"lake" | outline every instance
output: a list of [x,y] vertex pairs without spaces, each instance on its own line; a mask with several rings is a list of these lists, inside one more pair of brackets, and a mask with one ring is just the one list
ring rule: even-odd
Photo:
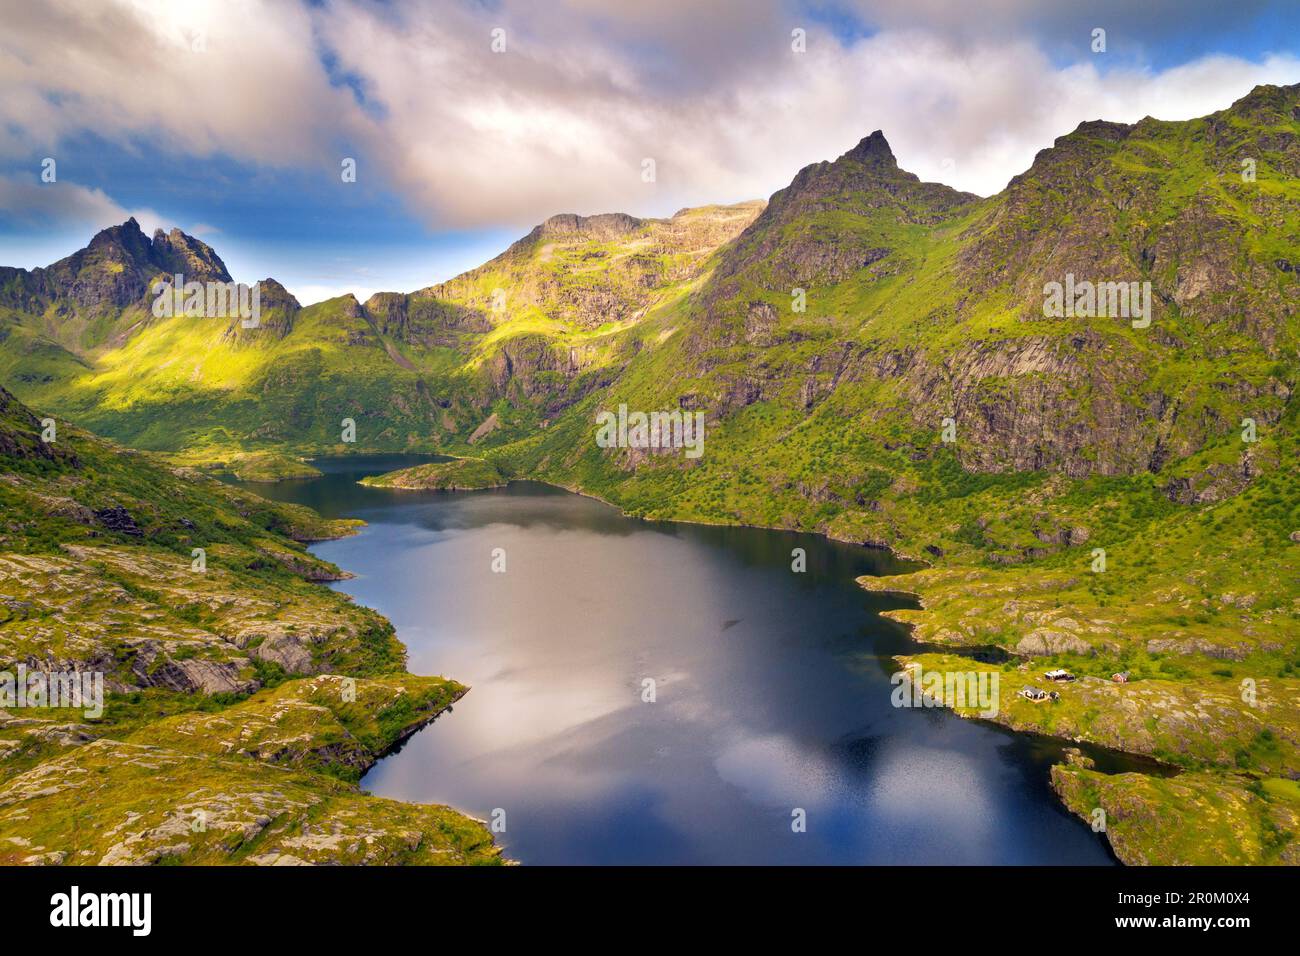
[[[449,804],[481,819],[505,819],[499,839],[508,857],[529,864],[1113,864],[1104,839],[1063,809],[1048,786],[1048,773],[1064,745],[957,718],[945,710],[892,707],[891,656],[916,648],[904,628],[877,615],[899,601],[865,592],[853,582],[856,575],[891,573],[903,566],[890,555],[803,534],[633,520],[603,503],[533,482],[482,492],[399,492],[359,487],[356,479],[429,459],[373,456],[317,461],[325,477],[244,488],[369,523],[359,536],[314,545],[311,550],[357,576],[333,586],[389,617],[407,648],[413,673],[446,675],[473,688],[458,704],[373,767],[361,786],[387,798]],[[806,572],[791,571],[795,547],[806,550]],[[799,810],[807,828],[794,832]]]

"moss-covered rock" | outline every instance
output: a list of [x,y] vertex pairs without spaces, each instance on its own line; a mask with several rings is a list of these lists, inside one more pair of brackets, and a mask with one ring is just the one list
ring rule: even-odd
[[[1109,775],[1092,770],[1088,759],[1068,752],[1066,762],[1052,768],[1052,784],[1069,808],[1091,823],[1097,807],[1105,811],[1106,834],[1121,861],[1137,864],[1300,863],[1300,792],[1293,778],[1300,776],[1300,680],[1262,680],[1245,700],[1238,685],[1222,678],[1188,682],[1138,678],[1121,683],[1083,673],[1071,682],[1051,683],[1043,673],[1052,667],[1041,662],[990,664],[959,655],[929,653],[896,657],[908,682],[918,674],[997,674],[996,708],[953,697],[930,698],[967,718],[985,719],[1017,731],[1046,735],[1149,756],[1185,770],[1171,777],[1135,772]],[[1021,692],[1032,686],[1059,696],[1034,702]]]
[[1300,865],[1300,793],[1294,780],[1273,778],[1258,780],[1243,776],[1209,773],[1186,773],[1167,778],[1135,773],[1108,775],[1081,768],[1058,765],[1052,768],[1052,786],[1070,809],[1094,826],[1103,827],[1105,835],[1120,861],[1132,865],[1196,865],[1200,866],[1277,864]]
[[308,554],[299,540],[350,533],[358,522],[328,522],[306,508],[274,504],[148,454],[127,452],[64,424],[52,444],[40,438],[40,421],[0,388],[0,669],[103,671],[108,692],[101,715],[69,709],[28,708],[0,713],[0,863],[472,863],[497,861],[487,828],[448,808],[410,805],[365,796],[355,784],[380,755],[443,711],[467,689],[453,681],[404,673],[405,651],[386,619],[311,581],[337,579],[339,569]]
[[309,463],[300,459],[268,451],[234,454],[226,461],[211,465],[212,470],[229,474],[238,479],[251,482],[275,482],[291,479],[318,478],[322,473]]
[[499,855],[485,826],[445,807],[406,804],[372,797],[333,777],[275,767],[250,757],[193,753],[172,747],[99,739],[46,762],[0,785],[0,862],[17,863],[113,865],[172,863],[201,864],[452,864],[497,862]]
[[507,482],[495,466],[482,459],[467,459],[463,458],[447,462],[427,463],[361,479],[361,484],[373,487],[404,490],[446,490],[451,491],[485,489],[505,486]]

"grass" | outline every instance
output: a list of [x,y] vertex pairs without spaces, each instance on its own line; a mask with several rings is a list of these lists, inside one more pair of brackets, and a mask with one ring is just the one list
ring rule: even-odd
[[[539,234],[468,274],[412,296],[381,297],[365,310],[347,296],[302,309],[285,335],[230,342],[219,327],[181,319],[148,325],[115,351],[86,347],[131,318],[1,315],[0,374],[62,416],[136,446],[217,459],[248,451],[286,456],[354,451],[439,451],[484,461],[431,468],[423,478],[445,484],[453,470],[533,477],[598,495],[633,515],[802,530],[891,548],[930,567],[871,584],[920,594],[924,608],[889,612],[924,642],[956,649],[994,645],[1020,658],[1058,661],[1094,678],[1128,669],[1145,689],[1224,700],[1224,722],[1209,720],[1175,741],[1158,725],[1134,730],[1143,750],[1180,763],[1232,796],[1242,774],[1268,780],[1280,758],[1247,730],[1251,713],[1226,702],[1230,683],[1289,688],[1300,660],[1300,486],[1295,391],[1300,385],[1300,277],[1277,263],[1300,263],[1294,90],[1262,88],[1215,117],[1179,123],[1144,121],[1130,129],[1093,124],[1063,138],[999,195],[977,200],[855,157],[808,168],[741,234],[756,208],[695,210],[612,237]],[[642,458],[595,446],[595,413],[624,403],[634,409],[703,409],[707,415],[705,455]],[[1113,318],[1043,319],[1042,288],[1066,275],[1151,282],[1158,305],[1149,330]],[[1092,716],[1042,709],[1043,731],[1128,742],[1111,724],[1115,701],[1100,697]],[[244,501],[249,517],[275,533],[313,520]],[[8,541],[42,542],[41,519],[16,519],[3,529]],[[160,521],[150,533],[180,556],[187,541]],[[1241,156],[1258,159],[1257,181],[1240,181]],[[1296,731],[1288,725],[1270,728],[1285,755]],[[223,542],[239,528],[216,523],[203,534]],[[471,446],[469,436],[491,415],[498,427]],[[1257,422],[1258,442],[1240,440],[1244,418]],[[805,289],[807,311],[792,312],[792,289]],[[341,441],[343,418],[356,424],[356,442]],[[956,441],[941,440],[945,418],[955,422]],[[1157,839],[1159,829],[1137,828],[1130,839]],[[27,500],[18,515],[55,507]],[[1261,836],[1256,855],[1278,856]],[[366,667],[392,663],[376,650]]]

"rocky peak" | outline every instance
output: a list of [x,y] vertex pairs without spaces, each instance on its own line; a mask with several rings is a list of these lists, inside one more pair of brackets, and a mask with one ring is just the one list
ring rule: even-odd
[[151,239],[144,234],[135,218],[131,217],[121,225],[103,229],[94,236],[86,248],[51,266],[49,271],[56,272],[67,266],[80,271],[104,261],[127,267],[140,282],[160,273],[183,273],[187,280],[232,282],[224,263],[210,246],[176,228],[167,233],[158,228]]
[[898,166],[897,161],[882,131],[878,129],[862,139],[853,149],[840,156],[841,160],[849,159],[868,166],[880,167],[889,170],[897,170]]
[[365,316],[364,308],[352,292],[348,292],[338,298],[342,302],[343,314],[350,318],[361,318]]
[[263,309],[270,308],[281,308],[295,312],[301,308],[299,301],[283,285],[273,278],[268,277],[256,283],[260,290],[260,299]]
[[[153,298],[151,291],[153,281],[180,273],[188,281],[229,283],[233,281],[223,261],[210,246],[174,227],[168,234],[159,229],[149,238],[141,229],[133,216],[121,224],[98,231],[86,246],[47,267],[32,270],[0,269],[0,305],[34,314],[51,310],[61,318],[73,319],[52,332],[55,340],[75,353],[119,339],[127,330],[139,327],[139,315],[123,316],[123,310],[148,310]],[[98,331],[88,336],[82,323],[93,316]]]
[[[915,222],[931,222],[944,217],[954,208],[977,199],[973,194],[960,192],[941,183],[924,183],[914,174],[901,169],[882,131],[876,129],[833,162],[822,161],[803,167],[788,186],[773,195],[768,205],[742,239],[756,239],[777,224],[825,212],[846,211],[856,215],[874,215],[877,211],[886,218]],[[763,258],[777,251],[771,240],[750,251]],[[735,266],[724,264],[720,274],[728,275]],[[752,256],[741,249],[736,253],[748,261]]]
[[851,149],[832,162],[823,161],[803,168],[786,188],[775,193],[759,222],[804,214],[819,209],[872,206],[909,206],[905,217],[919,216],[922,220],[944,215],[948,209],[978,199],[974,194],[960,192],[940,183],[924,183],[914,174],[900,168],[890,146],[880,129],[863,138]]
[[130,217],[123,225],[105,228],[96,234],[87,246],[87,250],[102,250],[109,253],[120,252],[133,259],[145,260],[149,258],[151,247],[150,241],[145,235],[134,217]]
[[284,286],[274,279],[269,277],[256,282],[260,312],[259,324],[253,328],[245,328],[242,317],[232,316],[222,341],[237,345],[250,344],[266,344],[284,337],[292,331],[297,315],[301,308],[300,303]]
[[1269,126],[1294,122],[1300,118],[1300,84],[1285,86],[1261,84],[1233,103],[1224,113]]
[[187,280],[228,282],[233,281],[223,261],[210,246],[174,227],[169,234],[158,228],[153,235],[150,263],[172,273],[184,274]]

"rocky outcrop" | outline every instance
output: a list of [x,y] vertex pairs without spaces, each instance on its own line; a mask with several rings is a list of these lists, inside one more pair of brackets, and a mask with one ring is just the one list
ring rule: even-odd
[[894,258],[895,250],[872,237],[871,222],[936,225],[979,198],[936,183],[922,183],[915,175],[901,170],[881,131],[876,131],[835,161],[812,164],[799,172],[789,186],[774,194],[761,214],[723,255],[706,298],[710,314],[707,318],[714,325],[727,319],[726,303],[750,285],[760,286],[788,300],[794,288],[833,284],[863,273],[878,278],[898,273],[906,264]]
[[[0,305],[42,317],[41,330],[72,353],[84,356],[104,346],[117,347],[154,320],[155,282],[174,284],[176,274],[188,282],[232,284],[233,280],[220,256],[206,243],[174,227],[169,233],[158,228],[151,239],[145,235],[133,217],[121,225],[99,231],[84,248],[47,267],[32,270],[0,269]],[[269,278],[262,281],[263,334],[286,335],[299,305],[280,284]],[[245,342],[250,336],[235,317],[224,338],[233,343]]]
[[250,327],[244,325],[248,318],[233,314],[221,340],[235,345],[248,344],[262,344],[284,338],[292,331],[294,322],[302,307],[298,300],[284,286],[274,279],[269,277],[256,283],[259,299],[259,313],[256,326]]
[[93,237],[87,247],[48,267],[31,270],[15,270],[11,279],[17,287],[13,294],[26,294],[45,304],[66,303],[66,307],[102,312],[106,309],[121,309],[141,303],[149,296],[149,283],[156,277],[183,273],[187,280],[232,282],[224,263],[211,247],[177,229],[167,233],[157,229],[152,240],[144,234],[133,216],[121,225],[102,230]]
[[610,213],[590,216],[581,216],[573,214],[560,214],[552,216],[536,227],[525,237],[512,245],[505,255],[509,257],[528,255],[537,243],[549,240],[559,240],[567,242],[603,242],[624,238],[645,226],[645,221],[622,213]]
[[55,441],[43,441],[44,426],[41,420],[22,404],[4,387],[0,385],[0,456],[18,460],[46,462],[67,467],[77,467],[77,459],[68,442],[58,442],[57,437],[57,421]]

